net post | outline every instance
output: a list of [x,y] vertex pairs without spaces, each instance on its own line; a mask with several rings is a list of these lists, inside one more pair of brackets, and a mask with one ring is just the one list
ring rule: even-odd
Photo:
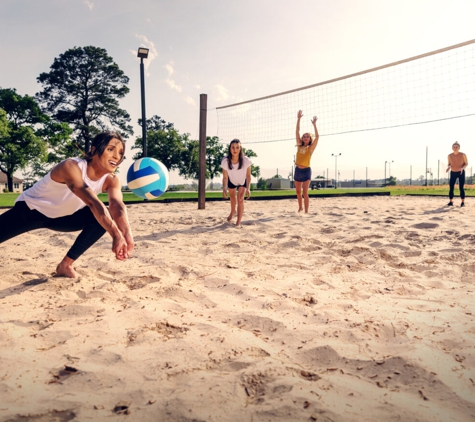
[[199,169],[198,192],[198,209],[205,209],[206,179],[206,132],[207,110],[207,94],[200,94],[200,117],[199,140]]

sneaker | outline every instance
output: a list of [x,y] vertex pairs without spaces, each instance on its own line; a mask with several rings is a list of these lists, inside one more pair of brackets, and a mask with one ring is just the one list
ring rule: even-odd
[[464,207],[465,205],[463,201],[460,206],[460,207]]
[[453,206],[453,202],[452,201],[448,203],[447,206]]

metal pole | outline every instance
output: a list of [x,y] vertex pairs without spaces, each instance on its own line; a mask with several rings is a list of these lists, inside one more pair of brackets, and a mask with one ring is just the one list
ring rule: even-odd
[[335,155],[335,188],[336,190],[338,185],[337,176],[337,155]]
[[144,67],[143,58],[141,58],[140,66],[141,88],[141,97],[142,119],[142,135],[143,157],[147,157],[147,143],[146,136],[147,132],[146,127],[146,122],[145,99],[145,90],[144,71]]
[[428,165],[429,155],[429,147],[426,147],[426,187],[427,185],[427,167],[429,164]]
[[438,185],[440,185],[440,158],[438,161]]
[[384,186],[386,186],[386,171],[387,161],[385,161],[385,165],[384,178]]
[[410,185],[412,185],[412,164],[410,167]]
[[368,187],[368,167],[366,167],[366,182],[365,187]]
[[198,209],[205,209],[205,200],[206,178],[206,131],[207,109],[207,94],[200,94],[200,116],[199,139],[199,169],[198,192]]

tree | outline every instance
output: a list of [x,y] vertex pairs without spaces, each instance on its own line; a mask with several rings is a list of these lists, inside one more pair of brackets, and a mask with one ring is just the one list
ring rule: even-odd
[[112,128],[126,137],[134,132],[129,124],[130,116],[126,111],[120,108],[118,100],[124,97],[130,91],[127,86],[129,79],[107,53],[106,49],[90,46],[82,48],[78,46],[68,50],[55,59],[48,73],[41,73],[37,80],[43,87],[43,91],[36,94],[36,98],[56,122],[66,123],[72,126],[74,130],[76,147],[83,152],[89,152],[91,142],[96,133]]
[[[156,115],[146,120],[147,128],[147,148],[148,156],[159,160],[170,170],[179,169],[181,165],[181,160],[182,154],[185,148],[185,144],[188,135],[180,135],[174,127],[173,123],[168,123]],[[143,156],[143,142],[142,137],[137,137],[133,149],[140,149],[140,152],[132,156],[135,161]],[[138,124],[143,124],[140,118]]]
[[1,139],[5,138],[8,134],[9,132],[7,115],[5,111],[6,110],[4,110],[0,108],[0,139]]
[[77,154],[78,148],[74,144],[71,138],[73,131],[66,123],[56,123],[49,119],[37,131],[37,135],[45,141],[47,146],[46,156],[39,159],[35,158],[29,163],[28,170],[24,172],[24,183],[32,185],[34,182],[48,173],[54,165],[67,158]]
[[396,177],[392,176],[390,176],[387,180],[387,185],[390,186],[396,186],[397,182]]
[[23,97],[16,93],[16,89],[0,89],[1,128],[0,137],[0,170],[7,175],[7,183],[9,192],[13,192],[13,174],[17,171],[24,168],[35,161],[43,161],[46,157],[47,143],[38,132],[38,125],[47,123],[48,117],[41,110],[39,106],[33,97],[26,95]]
[[263,190],[267,190],[267,183],[265,179],[261,178],[259,178],[257,184],[257,188]]
[[[206,179],[211,179],[212,184],[214,177],[221,173],[221,163],[223,158],[226,154],[227,147],[220,143],[218,137],[206,137],[206,170],[205,175]],[[180,175],[186,178],[199,179],[199,141],[193,140],[187,140],[185,143],[185,149],[182,155],[182,165],[180,169]]]
[[[148,119],[146,121],[146,127],[147,131],[151,131],[168,130],[174,129],[174,124],[170,122],[167,122],[159,116],[155,115]],[[142,126],[142,119],[139,119],[138,122],[139,125]]]
[[[260,167],[253,164],[251,164],[251,175],[255,177],[259,177],[260,171]],[[255,157],[257,157],[257,155],[253,150],[249,149],[243,148],[243,154],[250,158]]]

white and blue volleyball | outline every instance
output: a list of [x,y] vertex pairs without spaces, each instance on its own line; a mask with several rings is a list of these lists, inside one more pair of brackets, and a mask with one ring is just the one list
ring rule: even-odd
[[163,163],[156,159],[148,157],[144,157],[134,162],[130,167],[127,173],[127,183],[130,190],[136,195],[145,199],[154,199],[162,195],[167,190],[169,182],[169,174],[168,170]]

